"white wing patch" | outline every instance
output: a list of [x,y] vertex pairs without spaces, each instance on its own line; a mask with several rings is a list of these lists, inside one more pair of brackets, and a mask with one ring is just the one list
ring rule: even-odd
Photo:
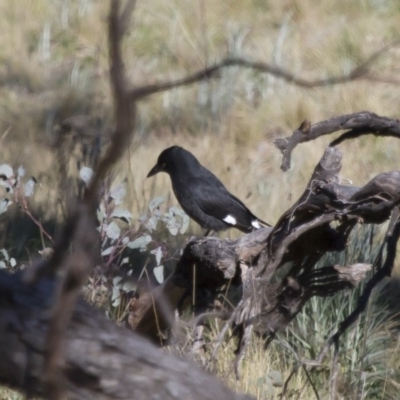
[[223,217],[223,221],[227,223],[232,225],[236,225],[236,220],[233,216],[229,215],[227,215],[224,219]]
[[257,229],[261,229],[261,227],[258,221],[257,220],[253,220],[255,221],[252,221],[252,226]]

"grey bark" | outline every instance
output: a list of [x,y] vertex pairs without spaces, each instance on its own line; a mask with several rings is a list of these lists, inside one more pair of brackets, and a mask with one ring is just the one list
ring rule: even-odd
[[[65,345],[65,362],[61,369],[65,374],[65,384],[69,399],[75,400],[90,399],[106,400],[119,399],[134,399],[138,400],[157,399],[245,399],[249,397],[236,394],[226,388],[217,379],[188,360],[174,356],[157,348],[146,339],[125,328],[119,327],[114,322],[107,319],[102,312],[81,300],[75,309],[67,333]],[[44,395],[44,381],[43,368],[46,332],[51,314],[53,292],[55,288],[54,280],[44,278],[32,285],[24,283],[20,273],[12,275],[0,270],[0,383],[25,391],[30,395]]]

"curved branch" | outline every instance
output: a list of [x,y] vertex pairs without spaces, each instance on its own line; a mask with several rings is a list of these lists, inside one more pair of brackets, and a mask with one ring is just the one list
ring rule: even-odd
[[[46,332],[44,374],[46,378],[46,396],[53,400],[59,400],[64,399],[65,379],[63,368],[64,344],[68,326],[82,286],[86,281],[93,264],[99,252],[99,240],[95,225],[95,216],[101,182],[126,149],[134,127],[135,105],[129,101],[129,93],[126,88],[128,87],[122,55],[121,45],[122,37],[126,32],[135,1],[129,0],[121,13],[121,0],[111,0],[108,29],[110,68],[110,79],[114,96],[115,110],[115,129],[112,135],[111,144],[95,171],[92,179],[82,201],[77,204],[63,230],[62,237],[57,243],[52,257],[34,273],[28,271],[30,281],[36,281],[44,276],[55,277],[58,271],[62,271],[53,301],[55,305],[51,311],[52,317],[48,324]],[[73,243],[74,251],[68,254],[68,250]]]
[[393,119],[382,117],[367,111],[362,111],[357,113],[344,115],[326,120],[313,125],[307,120],[302,123],[298,129],[296,129],[290,137],[276,139],[274,142],[275,146],[282,152],[283,158],[281,168],[284,171],[289,170],[291,163],[291,154],[293,150],[298,144],[314,140],[319,137],[343,130],[350,130],[331,143],[332,147],[342,142],[347,139],[358,137],[367,134],[373,134],[377,136],[388,136],[400,138],[400,121]]
[[[400,41],[396,41],[385,46],[374,53],[367,59],[354,68],[347,74],[335,76],[314,80],[308,80],[304,78],[298,77],[293,73],[275,65],[263,62],[258,62],[238,57],[232,58],[227,58],[216,64],[196,72],[184,78],[154,84],[135,88],[131,90],[130,97],[132,101],[140,100],[153,94],[166,91],[171,89],[190,85],[197,82],[214,77],[224,68],[235,66],[251,69],[261,73],[267,73],[281,79],[290,84],[304,88],[313,88],[346,83],[359,79],[370,80],[369,69],[374,62],[389,50],[398,45]],[[373,80],[378,82],[380,78],[384,82],[391,78],[384,78],[374,77]],[[391,82],[395,84],[396,80]]]

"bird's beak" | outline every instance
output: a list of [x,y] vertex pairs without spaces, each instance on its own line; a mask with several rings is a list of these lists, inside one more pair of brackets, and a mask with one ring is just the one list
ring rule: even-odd
[[161,171],[161,169],[159,165],[157,163],[150,171],[147,176],[147,178],[151,177],[155,175],[159,172]]

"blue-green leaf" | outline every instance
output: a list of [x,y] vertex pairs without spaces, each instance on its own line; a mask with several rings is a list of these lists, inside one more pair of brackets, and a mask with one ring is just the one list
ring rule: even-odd
[[9,199],[5,198],[4,198],[0,200],[0,214],[4,213],[7,210],[8,206],[12,203]]
[[131,217],[132,219],[132,215],[129,211],[121,209],[116,209],[112,212],[111,217],[113,218],[117,218],[122,220],[128,223],[130,223]]
[[121,230],[115,222],[112,222],[106,227],[105,232],[107,237],[114,240],[119,238]]
[[87,187],[88,187],[91,181],[93,175],[93,171],[91,168],[87,167],[83,167],[79,172],[80,177],[84,182],[86,186]]
[[153,212],[153,210],[161,205],[165,200],[166,199],[162,196],[158,196],[150,201],[149,206],[150,211]]
[[158,283],[161,284],[164,282],[164,266],[162,265],[156,266],[153,270],[154,275]]
[[110,195],[110,197],[114,199],[116,205],[118,205],[122,203],[122,201],[126,194],[126,189],[124,185],[122,184],[118,185],[118,186],[111,190]]
[[7,179],[11,178],[14,175],[13,170],[10,166],[6,164],[2,164],[1,166],[0,164],[0,176],[2,176],[6,178]]
[[132,249],[138,249],[136,248],[142,249],[146,249],[147,245],[152,241],[152,239],[150,235],[143,235],[128,243],[127,246]]
[[34,191],[34,188],[36,184],[36,179],[33,177],[32,177],[25,183],[24,188],[24,193],[25,197],[29,197],[33,195]]

